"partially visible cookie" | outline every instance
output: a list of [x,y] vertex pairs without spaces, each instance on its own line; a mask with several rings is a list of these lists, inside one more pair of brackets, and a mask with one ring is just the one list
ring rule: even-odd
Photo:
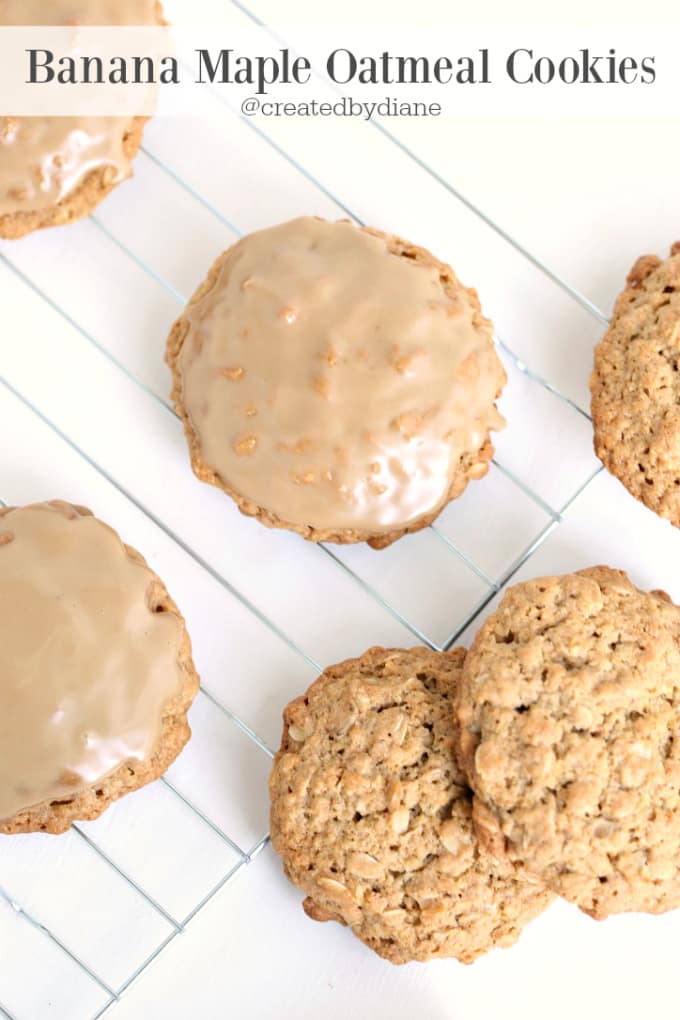
[[451,500],[461,495],[470,480],[485,476],[493,451],[489,434],[505,425],[494,404],[507,378],[494,346],[491,323],[483,317],[476,292],[462,285],[451,268],[423,249],[394,236],[346,222],[330,223],[315,217],[304,217],[243,237],[218,259],[170,333],[166,355],[173,374],[173,402],[183,421],[195,475],[229,493],[242,512],[270,527],[288,528],[313,541],[366,542],[378,549],[431,523]]
[[[8,110],[6,116],[0,115],[0,239],[18,239],[38,229],[66,224],[88,215],[119,184],[132,175],[132,161],[140,148],[146,117],[15,117]],[[48,0],[0,0],[0,26],[43,25],[46,21],[52,25],[164,25],[162,8],[159,0]]]
[[480,838],[494,853],[503,854],[596,919],[627,910],[658,913],[680,906],[680,609],[663,593],[638,591],[623,572],[600,566],[561,577],[546,577],[518,584],[507,592],[496,612],[483,624],[468,654],[457,699],[460,762],[476,794],[475,820]]
[[596,453],[610,472],[617,477],[634,496],[674,525],[680,528],[680,246],[679,242],[672,246],[670,257],[664,261],[652,255],[641,257],[630,272],[625,289],[617,301],[609,330],[595,351],[595,363],[590,382]]
[[553,898],[540,885],[523,882],[507,864],[499,863],[478,845],[473,831],[471,794],[454,760],[452,703],[465,654],[463,649],[437,654],[420,647],[407,651],[371,648],[362,657],[328,668],[303,696],[286,707],[281,750],[276,755],[270,780],[272,841],[290,879],[308,895],[303,907],[311,918],[344,923],[375,952],[394,963],[452,956],[467,964],[494,947],[514,944],[524,924],[541,912]]
[[0,820],[0,833],[63,832],[77,819],[95,819],[116,799],[161,776],[191,736],[186,714],[199,686],[183,619],[162,582],[135,550],[123,544],[118,535],[84,508],[56,501],[19,508],[0,508]]

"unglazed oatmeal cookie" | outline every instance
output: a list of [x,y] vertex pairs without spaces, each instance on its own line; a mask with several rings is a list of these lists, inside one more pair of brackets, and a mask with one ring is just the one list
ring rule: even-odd
[[0,833],[63,832],[77,819],[95,819],[115,799],[161,776],[191,736],[186,714],[198,688],[189,639],[180,613],[162,583],[136,551],[122,543],[118,535],[83,508],[57,501],[20,508],[0,509],[0,817]]
[[272,844],[283,859],[286,875],[307,894],[303,908],[315,920],[338,920],[376,952],[394,963],[452,956],[467,964],[495,946],[508,946],[516,941],[524,924],[540,913],[553,898],[541,885],[521,880],[507,863],[499,863],[478,845],[473,831],[471,794],[454,758],[452,703],[465,654],[463,649],[437,654],[420,647],[409,651],[372,648],[361,657],[327,669],[306,694],[286,707],[281,750],[276,755],[270,780]]
[[374,230],[312,218],[300,218],[243,238],[219,258],[170,334],[167,355],[174,377],[173,399],[184,425],[196,476],[227,491],[243,512],[272,527],[286,527],[312,540],[367,542],[379,548],[430,523],[450,500],[460,495],[470,479],[485,475],[493,451],[488,434],[505,424],[494,406],[506,377],[493,345],[491,324],[482,316],[476,293],[461,285],[452,270],[421,248]]
[[634,496],[660,515],[680,528],[680,245],[679,241],[671,248],[671,256],[663,262],[655,256],[644,256],[637,261],[628,277],[626,288],[618,299],[609,330],[595,351],[595,366],[591,379],[592,407],[596,453],[610,472],[617,477]]
[[[0,238],[18,239],[35,230],[69,223],[89,214],[118,184],[131,176],[131,163],[141,144],[145,118],[87,117],[20,117],[0,114]],[[0,0],[0,26],[41,25],[152,25],[164,23],[161,4],[155,0],[6,0]]]
[[502,853],[596,918],[623,911],[663,912],[680,905],[680,611],[663,592],[640,592],[622,572],[598,566],[568,576],[539,578],[510,588],[496,612],[482,626],[467,657],[457,700],[460,761],[476,793],[475,820],[480,838],[494,853]]

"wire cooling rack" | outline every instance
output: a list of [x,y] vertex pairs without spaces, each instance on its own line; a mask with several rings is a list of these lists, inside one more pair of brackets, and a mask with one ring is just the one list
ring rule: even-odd
[[[204,684],[191,716],[195,735],[186,752],[161,782],[115,805],[97,823],[79,824],[59,840],[38,836],[0,840],[0,1015],[14,1020],[51,1016],[76,1020],[102,1018],[235,876],[243,874],[266,845],[266,776],[280,708],[327,663],[380,641],[448,648],[460,640],[504,587],[559,527],[571,506],[601,470],[590,453],[590,427],[582,378],[566,393],[558,384],[559,356],[535,369],[518,353],[512,335],[496,339],[510,378],[504,409],[517,431],[512,444],[501,437],[490,475],[445,512],[435,525],[385,551],[305,545],[293,535],[271,534],[236,513],[225,498],[192,479],[161,361],[163,336],[215,255],[243,231],[304,211],[365,222],[354,201],[300,159],[298,135],[288,143],[283,128],[241,118],[228,102],[206,90],[206,119],[184,127],[187,146],[178,147],[174,123],[149,125],[133,184],[126,184],[85,223],[0,248],[2,306],[17,327],[2,339],[0,414],[4,427],[0,496],[9,503],[56,496],[88,503],[149,557],[187,615]],[[484,274],[460,266],[466,250],[487,252],[519,291],[548,291],[557,309],[592,342],[607,320],[599,310],[517,243],[381,123],[361,126],[361,151],[371,163],[373,150],[407,190],[416,179],[420,196],[433,195],[447,239],[429,246],[484,288]],[[368,179],[350,184],[371,218],[427,244],[422,232],[404,227],[403,195],[386,198],[385,178]],[[491,507],[501,504],[508,531],[499,538]],[[490,311],[500,325],[514,318],[498,299]],[[555,466],[550,439],[560,435],[560,464]],[[323,592],[333,607],[331,640]],[[273,668],[286,678],[281,686],[268,681]],[[29,959],[33,981],[18,980]],[[272,190],[250,185],[253,173]]]

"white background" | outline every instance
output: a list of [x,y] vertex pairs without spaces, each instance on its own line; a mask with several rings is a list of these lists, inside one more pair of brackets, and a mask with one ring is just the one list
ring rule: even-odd
[[[570,570],[601,561],[627,569],[640,587],[663,587],[680,601],[680,537],[597,468],[591,447],[587,386],[594,345],[631,262],[644,251],[663,253],[680,237],[680,136],[677,119],[557,120],[506,119],[387,124],[394,140],[368,124],[243,122],[207,92],[194,121],[150,123],[133,181],[121,187],[88,222],[0,246],[0,435],[0,498],[15,504],[57,496],[90,506],[151,560],[187,617],[204,686],[191,714],[193,741],[162,783],[126,798],[96,822],[62,837],[0,838],[0,884],[16,906],[0,901],[0,1002],[16,1020],[88,1020],[124,989],[106,1015],[120,1020],[251,1018],[504,1018],[528,1020],[676,1015],[680,915],[620,917],[599,925],[560,903],[528,928],[519,945],[465,968],[452,961],[395,968],[375,957],[340,927],[309,922],[270,848],[266,847],[268,755],[258,742],[276,747],[282,706],[311,682],[317,667],[361,651],[370,644],[444,643],[526,553],[538,545],[515,577]],[[507,361],[510,381],[502,403],[509,427],[497,440],[497,466],[442,515],[436,527],[379,553],[363,547],[322,549],[242,518],[226,497],[192,479],[180,426],[166,406],[170,379],[161,357],[171,323],[217,253],[242,232],[306,212],[335,217],[349,213],[429,247],[477,289],[503,343],[574,404],[553,395]],[[513,18],[532,24],[645,23],[678,37],[678,14],[667,4],[591,3],[513,5]],[[462,5],[430,2],[418,7],[423,19],[455,37],[456,23],[508,18],[507,3]],[[251,0],[258,16],[294,27],[326,16],[318,4]],[[413,4],[344,2],[342,16],[388,25],[413,18]],[[166,2],[171,21],[219,18],[219,1]],[[461,196],[518,243],[507,243]],[[128,979],[156,953],[156,960],[131,986]],[[419,165],[399,145],[406,146],[441,179]]]

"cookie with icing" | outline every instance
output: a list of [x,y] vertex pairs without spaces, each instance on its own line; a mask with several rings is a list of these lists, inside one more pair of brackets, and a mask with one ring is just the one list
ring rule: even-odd
[[[0,238],[17,239],[41,228],[66,224],[88,215],[119,184],[131,176],[133,160],[141,144],[145,118],[93,117],[19,117],[0,114]],[[43,25],[47,17],[51,25],[121,26],[164,24],[159,0],[49,0],[0,0],[0,26]]]
[[183,618],[163,584],[141,556],[86,509],[57,501],[18,508],[0,508],[0,799],[0,833],[63,832],[77,819],[95,819],[116,799],[161,776],[191,736],[186,714],[199,686]]
[[482,316],[477,295],[459,282],[452,269],[421,248],[375,230],[305,217],[244,237],[219,258],[171,332],[166,350],[174,381],[172,397],[185,426],[193,469],[198,477],[227,491],[241,510],[271,527],[288,528],[314,541],[367,542],[377,549],[430,523],[471,481],[485,475],[493,451],[489,433],[505,425],[494,404],[507,378],[493,345],[491,324]]

